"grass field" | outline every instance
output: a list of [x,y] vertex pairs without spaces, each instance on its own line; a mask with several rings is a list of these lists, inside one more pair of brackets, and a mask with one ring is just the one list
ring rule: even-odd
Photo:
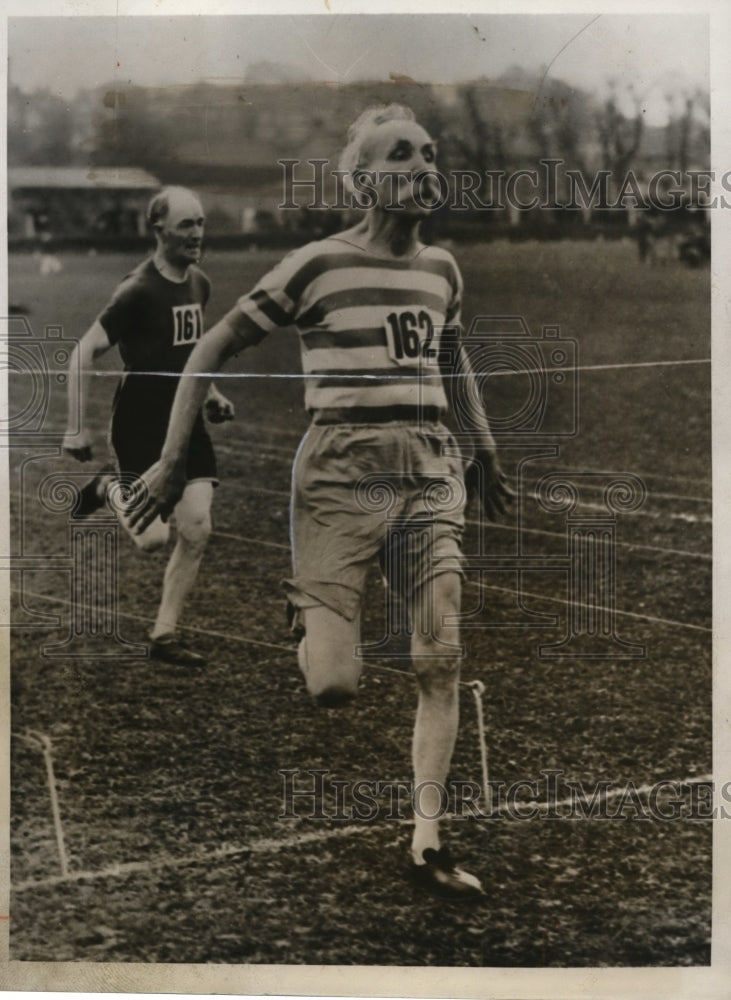
[[[280,581],[288,572],[287,506],[290,463],[304,427],[296,339],[284,333],[234,360],[220,384],[238,408],[236,422],[213,430],[222,481],[214,504],[214,533],[187,616],[188,633],[211,658],[206,671],[195,675],[137,660],[49,659],[39,650],[66,635],[69,574],[53,569],[13,574],[16,602],[12,652],[12,732],[37,730],[51,737],[71,876],[61,880],[42,757],[20,740],[13,740],[11,958],[19,960],[482,966],[703,965],[711,960],[711,823],[700,819],[552,819],[454,819],[446,831],[456,854],[487,885],[488,901],[469,911],[421,897],[402,877],[410,831],[407,819],[359,823],[335,819],[337,780],[407,780],[415,691],[404,665],[389,660],[369,663],[358,703],[337,712],[313,709],[304,692],[284,618]],[[464,681],[483,680],[491,778],[509,785],[557,768],[569,780],[645,788],[662,779],[683,783],[682,792],[711,771],[710,552],[710,364],[678,364],[710,358],[710,275],[675,266],[639,268],[632,244],[616,243],[469,246],[455,249],[466,283],[464,315],[522,315],[536,338],[543,324],[556,324],[579,348],[579,433],[527,467],[519,509],[524,553],[565,555],[565,516],[542,512],[531,493],[539,476],[552,471],[632,473],[644,481],[649,496],[641,509],[616,519],[617,629],[622,639],[647,646],[644,658],[542,658],[537,643],[558,641],[566,626],[565,573],[494,571],[483,580],[482,627],[467,630]],[[61,274],[41,279],[30,256],[10,260],[10,298],[27,309],[36,337],[50,324],[61,324],[67,337],[81,336],[132,259],[68,256]],[[47,557],[68,553],[68,514],[43,511],[34,490],[44,475],[73,468],[56,450],[22,446],[10,452],[14,551]],[[157,603],[165,554],[142,558],[125,537],[120,541],[120,629],[126,639],[143,642]],[[275,252],[207,256],[205,265],[215,285],[208,318],[215,319],[278,258]],[[282,818],[283,769],[326,769],[323,804],[329,819]],[[452,778],[481,781],[474,698],[466,686]],[[90,414],[101,456],[114,379],[93,378]],[[490,552],[516,552],[516,523],[509,519],[487,530]],[[366,638],[380,636],[383,598],[375,573],[365,623]],[[63,430],[63,393],[55,382],[45,428]],[[560,616],[554,628],[535,628],[518,604],[518,587],[529,611]],[[472,573],[465,588],[465,606],[478,602],[480,579]],[[497,391],[495,406],[510,407],[508,377]],[[519,452],[506,450],[505,467],[514,474]],[[464,548],[472,554],[478,539],[473,521]],[[119,364],[110,354],[101,366],[108,373]],[[55,627],[37,615],[61,615]]]

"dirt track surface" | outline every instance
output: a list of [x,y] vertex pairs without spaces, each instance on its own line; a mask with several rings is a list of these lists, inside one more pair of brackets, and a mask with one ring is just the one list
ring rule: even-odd
[[[40,647],[63,640],[68,624],[68,573],[45,570],[23,574],[23,607],[16,603],[12,658],[12,731],[38,730],[50,736],[72,878],[61,882],[42,756],[17,739],[13,744],[11,959],[23,960],[481,966],[700,965],[710,961],[711,827],[688,784],[711,771],[710,561],[710,371],[708,365],[662,365],[709,357],[709,274],[675,267],[637,269],[632,246],[619,243],[457,247],[467,289],[464,316],[523,314],[534,336],[548,322],[579,343],[579,434],[559,442],[560,458],[534,462],[520,504],[525,550],[537,555],[565,553],[565,518],[540,511],[531,493],[541,475],[558,468],[633,473],[645,482],[649,496],[638,512],[617,517],[617,632],[624,641],[646,645],[646,657],[600,659],[539,657],[538,644],[558,641],[566,629],[565,577],[554,572],[525,574],[520,608],[515,570],[489,573],[482,582],[485,604],[466,636],[465,680],[483,680],[491,778],[509,787],[519,780],[544,783],[543,772],[557,769],[565,780],[638,787],[642,810],[625,801],[625,818],[552,818],[453,819],[446,833],[459,862],[482,877],[489,895],[478,908],[462,909],[421,896],[402,877],[410,835],[409,808],[390,820],[388,795],[381,796],[376,820],[364,823],[338,805],[338,781],[407,781],[415,688],[403,664],[387,659],[368,664],[358,703],[339,712],[314,710],[304,692],[283,610],[280,581],[288,572],[287,512],[290,463],[305,425],[300,378],[265,378],[299,372],[294,336],[272,337],[233,362],[219,386],[236,401],[237,421],[214,431],[222,482],[214,504],[214,533],[186,618],[187,638],[211,658],[205,671],[191,672],[138,660],[52,659]],[[81,336],[131,259],[67,257],[61,275],[40,279],[30,257],[10,261],[11,299],[29,304],[34,332],[61,322],[66,337]],[[44,556],[68,554],[68,516],[41,510],[34,489],[46,473],[74,468],[69,459],[24,449],[11,452],[14,550]],[[158,600],[165,554],[142,558],[124,536],[120,542],[120,634],[143,643]],[[213,321],[275,261],[275,254],[215,255],[205,262],[216,289],[208,317]],[[461,730],[451,778],[481,782],[475,699],[463,688]],[[663,779],[678,783],[685,815],[673,821],[645,816],[649,787]],[[300,790],[311,786],[316,769],[327,771],[321,794],[297,800],[296,818],[283,818],[283,771],[299,771]],[[91,422],[101,449],[114,378],[93,379]],[[374,573],[367,603],[366,639],[381,636],[384,593]],[[507,522],[487,530],[491,552],[515,552],[515,527]],[[48,427],[63,427],[63,395],[55,394],[46,418]],[[465,607],[477,603],[481,581],[475,573],[465,583]],[[552,627],[530,624],[535,613],[560,616]],[[471,524],[464,551],[475,551],[477,525]],[[55,629],[40,614],[62,616]]]

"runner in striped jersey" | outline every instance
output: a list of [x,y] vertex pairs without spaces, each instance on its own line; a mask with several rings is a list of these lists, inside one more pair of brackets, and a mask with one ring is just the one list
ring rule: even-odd
[[239,301],[240,310],[262,331],[269,332],[296,324],[300,337],[303,370],[305,376],[305,406],[309,412],[338,408],[363,410],[376,419],[395,406],[428,406],[443,412],[448,407],[437,364],[438,332],[442,326],[458,321],[461,295],[461,277],[451,254],[439,248],[422,246],[411,256],[400,259],[375,256],[356,231],[348,231],[308,245],[293,252],[261,280],[254,291]]
[[[465,498],[462,462],[455,442],[441,421],[448,404],[444,372],[458,376],[446,386],[459,385],[461,421],[468,420],[476,443],[474,459],[483,507],[490,518],[504,511],[511,497],[466,359],[453,332],[459,321],[461,278],[452,254],[419,241],[419,224],[437,198],[434,143],[408,109],[395,105],[366,111],[351,128],[341,163],[352,183],[360,170],[373,172],[375,203],[354,228],[291,252],[205,336],[192,354],[186,372],[216,372],[228,357],[285,328],[296,328],[300,339],[307,408],[313,419],[294,462],[291,521],[294,573],[285,584],[296,622],[305,626],[298,659],[309,691],[321,705],[335,706],[355,695],[361,668],[357,650],[361,601],[368,564],[380,554],[391,584],[406,602],[412,622],[432,622],[431,629],[414,628],[410,653],[420,692],[412,748],[415,788],[422,790],[416,805],[411,867],[415,879],[436,893],[466,898],[483,895],[479,880],[457,867],[439,841],[438,818],[457,731],[459,665],[457,629],[444,624],[459,613],[461,597],[460,557]],[[181,379],[160,462],[144,475],[149,494],[133,516],[140,530],[157,514],[170,512],[180,489],[182,462],[193,418],[206,391],[205,379]],[[395,522],[414,530],[392,531]]]

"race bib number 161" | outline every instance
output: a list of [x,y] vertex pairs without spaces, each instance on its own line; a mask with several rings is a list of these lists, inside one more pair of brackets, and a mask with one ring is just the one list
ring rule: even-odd
[[201,307],[198,303],[173,307],[174,336],[173,340],[174,346],[188,345],[197,341],[201,338],[203,330],[203,320]]

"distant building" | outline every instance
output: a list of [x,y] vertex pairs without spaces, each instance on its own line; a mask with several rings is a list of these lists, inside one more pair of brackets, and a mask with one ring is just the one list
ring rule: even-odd
[[146,206],[153,192],[162,186],[157,178],[143,169],[128,167],[123,168],[39,167],[8,167],[8,229],[10,238],[34,239],[47,244],[56,238],[97,237],[102,241],[122,236],[140,236],[146,233]]

